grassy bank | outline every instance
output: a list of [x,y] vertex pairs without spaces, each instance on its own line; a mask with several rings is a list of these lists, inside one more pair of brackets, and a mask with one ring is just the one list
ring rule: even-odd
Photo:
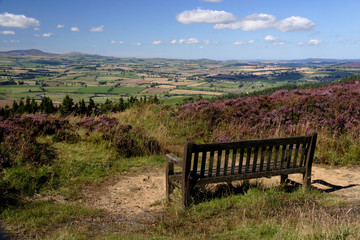
[[[305,192],[291,187],[266,188],[260,184],[240,186],[238,193],[225,198],[206,199],[186,210],[181,209],[178,204],[159,202],[163,210],[153,213],[152,217],[138,216],[133,218],[103,210],[95,209],[83,203],[87,197],[82,190],[90,186],[104,186],[119,176],[140,173],[147,169],[164,169],[163,155],[168,151],[182,155],[182,147],[187,140],[193,140],[197,142],[226,141],[242,139],[300,135],[317,131],[319,135],[315,158],[318,163],[334,165],[358,165],[360,157],[359,129],[360,108],[357,103],[360,99],[360,86],[356,80],[316,89],[280,91],[271,94],[211,102],[204,100],[177,107],[158,104],[144,104],[130,108],[123,112],[95,117],[47,115],[23,115],[2,120],[0,128],[1,150],[0,189],[2,190],[0,219],[1,223],[14,238],[55,239],[263,239],[356,239],[360,237],[360,207],[358,203],[349,203],[316,191]],[[227,187],[220,195],[233,192]]]

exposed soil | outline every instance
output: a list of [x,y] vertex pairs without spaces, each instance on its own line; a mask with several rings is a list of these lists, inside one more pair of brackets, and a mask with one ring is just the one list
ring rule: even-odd
[[[93,207],[107,210],[110,213],[117,215],[125,215],[130,217],[143,216],[150,216],[163,210],[165,195],[165,172],[160,170],[152,170],[135,175],[128,175],[122,176],[118,179],[114,179],[104,186],[90,187],[95,189],[85,189],[83,194],[87,197],[86,204]],[[313,182],[312,186],[321,190],[327,193],[336,195],[351,203],[360,204],[360,166],[335,168],[318,166],[313,166],[312,177]],[[279,185],[279,177],[272,177],[274,178],[260,180],[266,185]],[[290,175],[291,179],[302,184],[301,174]]]
[[150,170],[152,171],[145,172],[135,175],[127,175],[123,176],[118,179],[113,179],[104,186],[92,186],[94,187],[84,189],[84,195],[87,199],[86,204],[93,207],[107,210],[110,213],[117,215],[126,215],[132,217],[139,215],[147,215],[151,212],[158,212],[162,210],[165,197],[165,171],[155,170]]

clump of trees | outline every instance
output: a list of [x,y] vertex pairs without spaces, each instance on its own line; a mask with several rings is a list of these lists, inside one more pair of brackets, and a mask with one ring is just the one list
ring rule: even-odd
[[53,113],[59,113],[64,116],[73,114],[74,115],[84,115],[88,116],[97,115],[103,114],[109,112],[122,112],[131,107],[146,104],[159,104],[160,102],[156,95],[148,97],[145,96],[138,98],[135,96],[131,96],[127,99],[120,97],[118,101],[111,101],[110,99],[106,99],[105,103],[101,104],[97,103],[91,98],[90,98],[88,103],[85,103],[84,98],[77,103],[76,104],[70,96],[66,95],[63,100],[61,104],[54,104],[50,97],[44,96],[39,104],[34,98],[27,97],[26,100],[22,99],[18,102],[14,100],[12,107],[7,106],[0,108],[0,114],[3,118],[7,118],[11,116],[24,114],[25,113],[31,114],[38,113],[50,114]]

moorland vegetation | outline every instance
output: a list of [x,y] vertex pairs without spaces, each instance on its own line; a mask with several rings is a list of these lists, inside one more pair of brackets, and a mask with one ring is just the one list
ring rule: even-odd
[[[150,220],[141,220],[138,224],[108,221],[109,213],[96,209],[92,209],[81,204],[82,195],[80,189],[89,184],[100,184],[112,177],[130,171],[136,172],[148,168],[164,168],[163,154],[168,151],[177,151],[181,154],[181,148],[186,140],[200,142],[223,141],[258,138],[302,135],[317,131],[319,136],[315,158],[316,163],[331,165],[342,165],[359,164],[360,154],[360,76],[355,76],[336,83],[309,89],[279,90],[267,95],[254,95],[233,99],[202,100],[178,106],[169,106],[156,101],[140,100],[113,114],[105,108],[106,104],[96,106],[105,110],[98,112],[82,112],[78,109],[90,109],[89,104],[81,103],[76,108],[71,98],[66,96],[61,105],[47,112],[30,99],[6,110],[8,114],[1,115],[0,130],[0,173],[1,209],[0,218],[7,231],[15,238],[78,239],[147,239],[150,235],[154,238],[191,239],[230,239],[234,238],[273,239],[355,239],[360,236],[359,221],[359,207],[314,191],[306,192],[295,190],[288,193],[282,188],[264,189],[260,186],[242,185],[242,194],[201,203],[184,211],[176,205],[163,203],[167,210]],[[45,196],[61,196],[65,202],[47,200]],[[75,225],[74,221],[83,222],[82,226]],[[108,106],[114,107],[117,103],[108,102]],[[90,221],[97,217],[101,222]]]

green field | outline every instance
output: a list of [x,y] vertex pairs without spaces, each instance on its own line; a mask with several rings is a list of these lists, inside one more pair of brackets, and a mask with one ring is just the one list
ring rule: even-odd
[[76,93],[93,94],[105,94],[109,92],[110,87],[82,87],[84,88],[79,88],[76,92]]
[[[340,65],[325,65],[321,63],[317,66],[303,64],[289,65],[285,62],[274,63],[237,61],[215,61],[207,59],[195,60],[163,59],[128,59],[105,57],[93,55],[79,55],[75,54],[61,57],[1,56],[0,61],[0,78],[3,73],[2,82],[11,80],[14,85],[0,86],[1,98],[5,100],[18,100],[27,96],[40,100],[40,95],[46,95],[60,101],[66,94],[70,95],[75,99],[83,99],[87,100],[91,97],[96,97],[101,103],[105,98],[114,99],[120,96],[128,97],[129,95],[144,96],[156,95],[166,103],[172,104],[178,102],[179,97],[185,99],[192,95],[191,91],[178,94],[165,93],[165,88],[198,91],[204,91],[203,97],[207,96],[204,92],[218,92],[224,95],[231,93],[242,94],[282,86],[288,84],[323,83],[331,82],[346,76],[350,76],[360,73],[360,68],[350,68]],[[148,87],[150,93],[140,93]]]
[[139,93],[147,88],[141,87],[117,87],[112,89],[111,93],[116,94],[120,94],[131,95]]

